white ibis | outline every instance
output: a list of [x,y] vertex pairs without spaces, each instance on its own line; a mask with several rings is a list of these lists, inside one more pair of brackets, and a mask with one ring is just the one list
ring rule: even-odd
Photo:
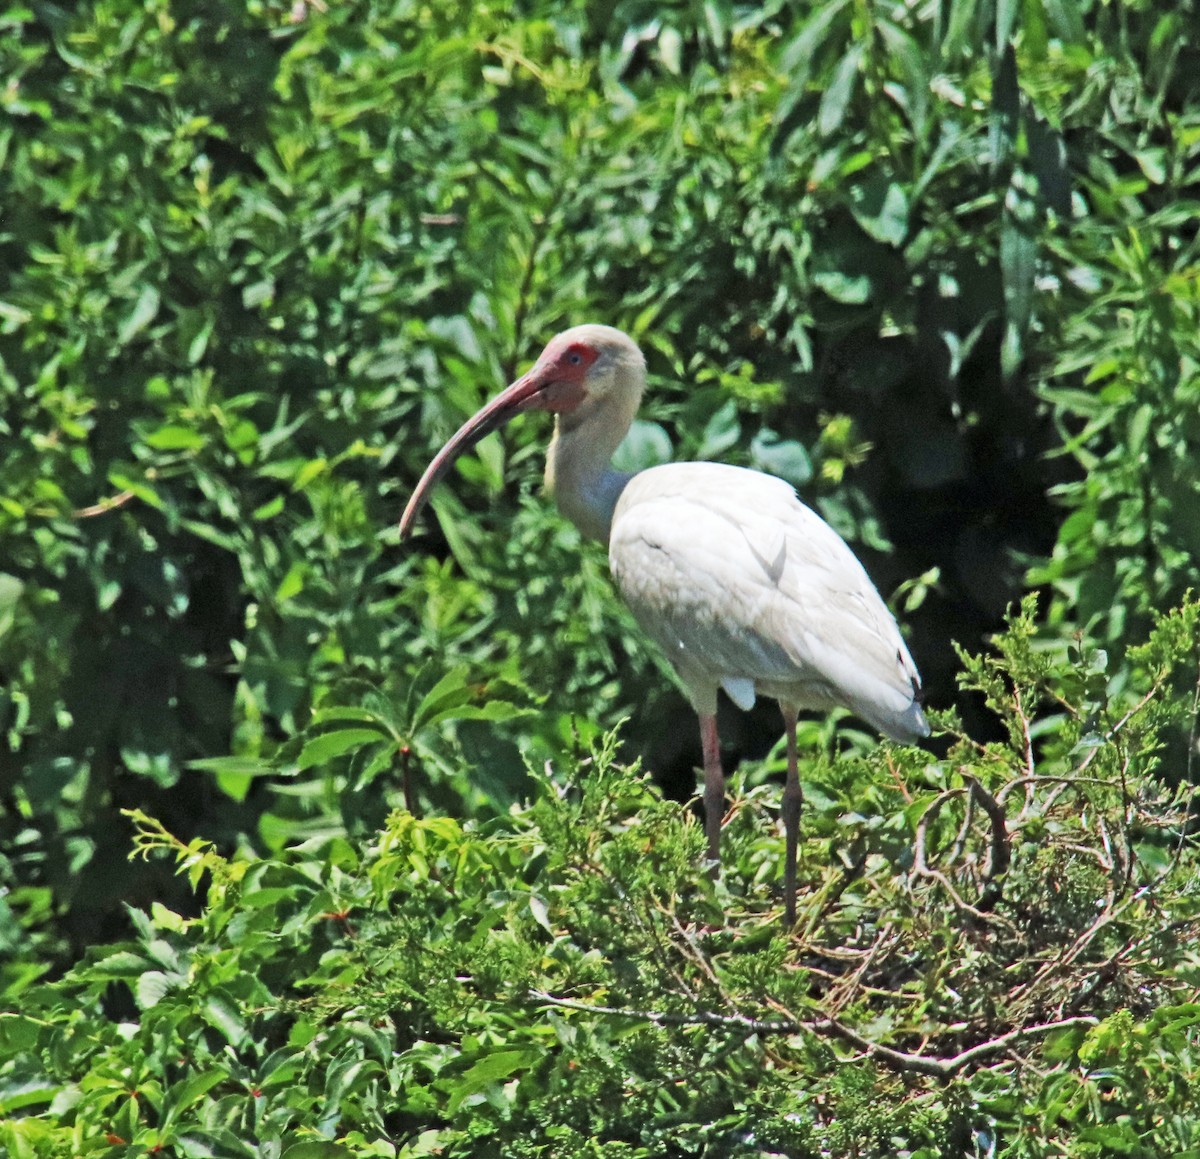
[[423,474],[403,514],[400,536],[408,535],[432,488],[460,454],[521,411],[548,410],[557,414],[545,479],[560,511],[586,535],[608,543],[611,574],[637,620],[672,662],[699,716],[705,776],[704,801],[709,858],[717,865],[725,796],[716,719],[719,687],[744,711],[762,694],[779,701],[787,731],[787,775],[781,808],[786,832],[785,887],[786,921],[794,924],[798,830],[802,796],[797,767],[796,726],[798,711],[844,706],[894,740],[915,741],[931,732],[922,709],[920,678],[896,623],[851,549],[783,480],[749,469],[708,462],[664,464],[631,475],[612,469],[611,457],[632,424],[645,384],[645,359],[633,340],[613,327],[591,324],[568,329],[550,341],[533,367],[466,422],[441,449]]

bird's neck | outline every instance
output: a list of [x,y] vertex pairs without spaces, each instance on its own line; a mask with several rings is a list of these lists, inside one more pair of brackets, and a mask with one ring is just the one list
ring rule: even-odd
[[611,458],[630,427],[636,403],[634,398],[631,412],[604,415],[574,412],[558,416],[548,453],[545,478],[547,489],[553,496],[558,508],[584,535],[607,544],[614,512],[621,494],[632,475],[612,469]]

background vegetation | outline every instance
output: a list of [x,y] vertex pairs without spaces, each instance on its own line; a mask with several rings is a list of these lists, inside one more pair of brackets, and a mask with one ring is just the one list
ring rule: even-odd
[[[70,8],[34,1],[0,7],[0,1139],[13,1156],[869,1156],[1200,1156],[1194,815],[1200,472],[1200,15],[1194,0],[689,3],[251,3],[103,0]],[[563,326],[590,318],[627,328],[648,351],[652,387],[625,462],[714,457],[782,474],[851,541],[906,622],[942,733],[924,752],[879,744],[837,719],[805,725],[804,899],[796,931],[779,930],[778,723],[772,708],[721,720],[735,779],[723,881],[696,873],[702,843],[687,804],[699,749],[692,715],[607,585],[605,563],[538,496],[544,423],[521,423],[460,465],[413,548],[389,531],[434,446]]]

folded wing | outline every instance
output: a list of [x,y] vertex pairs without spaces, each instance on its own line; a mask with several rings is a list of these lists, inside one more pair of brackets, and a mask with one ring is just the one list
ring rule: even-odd
[[630,481],[616,507],[610,539],[610,564],[614,578],[639,623],[671,659],[700,712],[714,712],[718,685],[741,707],[752,706],[756,694],[768,695],[799,709],[844,705],[891,737],[910,741],[930,732],[921,709],[919,677],[896,623],[851,549],[817,514],[798,500],[790,484],[762,473],[714,463],[682,463],[645,470]]

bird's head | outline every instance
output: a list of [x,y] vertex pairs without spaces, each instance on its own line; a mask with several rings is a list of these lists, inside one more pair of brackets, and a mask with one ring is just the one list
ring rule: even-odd
[[435,484],[444,476],[458,456],[519,413],[532,409],[555,412],[562,430],[578,429],[599,411],[613,412],[611,425],[623,434],[637,409],[645,380],[645,361],[636,343],[621,331],[601,324],[585,324],[565,330],[549,342],[531,369],[484,406],[451,437],[429,465],[410,499],[400,522],[401,537],[408,535]]
[[645,381],[645,360],[637,345],[620,330],[600,324],[585,324],[565,330],[550,341],[527,376],[540,383],[538,399],[530,407],[551,410],[559,414],[562,424],[570,428],[583,421],[597,408],[617,404],[633,413],[637,408]]

